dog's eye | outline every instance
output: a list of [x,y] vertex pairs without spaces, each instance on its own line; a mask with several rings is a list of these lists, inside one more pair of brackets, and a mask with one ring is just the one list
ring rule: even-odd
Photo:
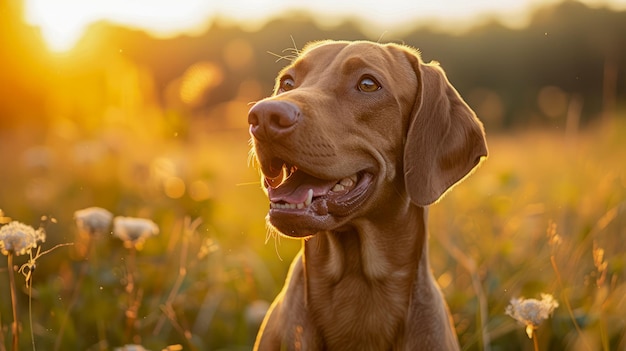
[[285,92],[294,89],[295,85],[295,81],[290,76],[286,76],[282,78],[281,78],[278,90],[279,93]]
[[376,82],[373,78],[369,77],[365,76],[367,77],[362,77],[357,86],[358,90],[364,92],[373,92],[378,90],[382,88],[381,87],[378,82]]

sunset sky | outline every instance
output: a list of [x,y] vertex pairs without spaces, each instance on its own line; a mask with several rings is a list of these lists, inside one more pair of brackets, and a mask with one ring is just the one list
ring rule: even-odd
[[[156,36],[171,36],[183,33],[196,33],[204,30],[214,16],[220,16],[232,19],[253,31],[273,16],[280,15],[290,10],[307,10],[315,14],[316,18],[331,23],[347,16],[357,17],[365,22],[364,27],[380,32],[393,31],[409,24],[426,23],[453,30],[464,28],[482,19],[496,17],[509,26],[522,26],[532,10],[538,6],[558,2],[554,0],[476,0],[472,1],[462,0],[427,1],[419,0],[368,0],[352,1],[320,0],[308,2],[301,0],[233,0],[226,1],[206,0],[56,0],[25,0],[25,16],[28,23],[41,27],[46,42],[52,51],[65,51],[71,49],[91,23],[102,20],[145,30]],[[626,0],[583,0],[589,6],[608,6],[614,9],[626,9]]]

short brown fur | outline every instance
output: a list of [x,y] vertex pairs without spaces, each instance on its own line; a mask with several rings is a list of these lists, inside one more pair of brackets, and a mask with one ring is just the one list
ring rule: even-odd
[[[319,179],[341,179],[357,172],[373,174],[373,179],[358,206],[320,216],[304,214],[292,217],[288,211],[271,210],[267,220],[274,231],[287,236],[303,237],[303,248],[292,264],[284,287],[267,314],[257,337],[254,350],[458,350],[459,346],[447,306],[433,278],[428,260],[427,227],[428,206],[465,177],[488,155],[482,124],[448,81],[439,65],[423,63],[417,51],[403,45],[325,41],[308,45],[297,58],[278,75],[276,94],[259,102],[251,109],[250,116],[254,155],[266,177],[271,171],[270,162],[278,158]],[[268,115],[283,113],[272,106],[289,106],[293,114],[281,117],[279,131],[271,129]],[[362,77],[372,77],[381,87],[370,93],[357,90]],[[284,92],[280,90],[281,79],[288,76],[294,80],[294,88]]]

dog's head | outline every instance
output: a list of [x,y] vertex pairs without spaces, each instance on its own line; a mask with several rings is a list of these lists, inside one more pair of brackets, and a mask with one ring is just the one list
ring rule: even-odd
[[437,64],[424,64],[415,50],[396,44],[383,45],[369,42],[347,42],[326,41],[309,44],[297,58],[278,75],[273,95],[255,104],[248,115],[254,157],[263,175],[263,184],[270,201],[269,224],[286,236],[302,237],[328,230],[340,230],[356,218],[383,212],[409,200],[416,206],[426,206],[436,201],[451,187],[471,172],[488,153],[482,125],[449,82]]

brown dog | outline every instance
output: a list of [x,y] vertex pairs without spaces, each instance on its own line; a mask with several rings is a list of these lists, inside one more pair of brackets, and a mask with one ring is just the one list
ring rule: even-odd
[[434,280],[429,266],[427,243],[427,206],[438,200],[448,189],[468,175],[488,154],[482,125],[448,81],[438,64],[424,64],[415,50],[401,45],[364,42],[323,41],[311,44],[278,76],[274,95],[255,104],[248,115],[255,157],[262,172],[266,191],[270,201],[268,220],[271,229],[285,236],[303,238],[303,248],[292,264],[286,283],[265,318],[255,344],[255,350],[454,350],[459,348],[447,306]]

